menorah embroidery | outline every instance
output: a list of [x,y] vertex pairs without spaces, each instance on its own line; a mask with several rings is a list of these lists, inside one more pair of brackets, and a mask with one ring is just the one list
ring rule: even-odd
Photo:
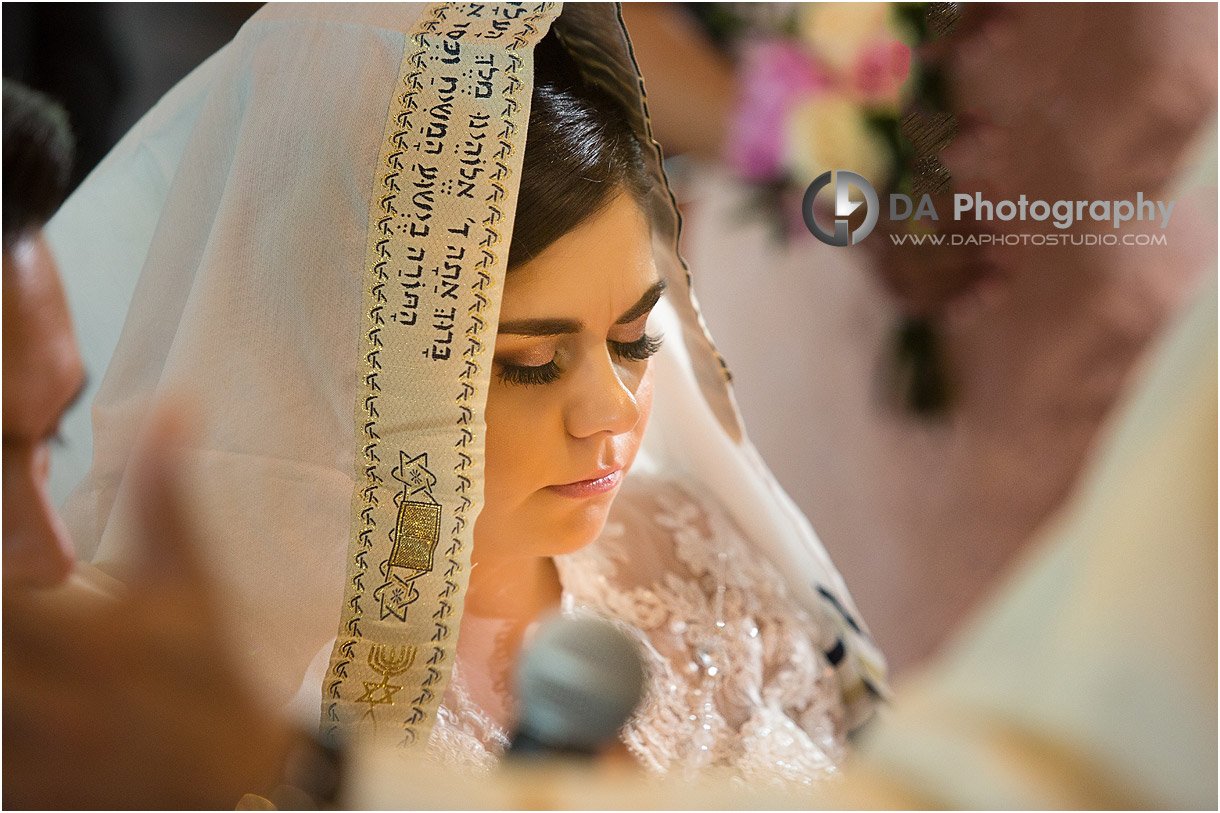
[[439,543],[441,527],[441,506],[431,494],[437,479],[427,468],[427,453],[411,457],[400,451],[400,464],[392,470],[392,476],[404,485],[395,498],[398,511],[394,529],[390,532],[391,552],[379,567],[385,582],[374,591],[374,597],[380,601],[382,621],[392,616],[405,622],[408,607],[418,599],[419,593],[412,582],[433,569],[435,551]]
[[380,682],[363,681],[364,693],[356,702],[367,703],[369,707],[365,717],[372,717],[375,707],[384,704],[394,706],[394,695],[404,687],[391,684],[390,679],[406,672],[413,665],[418,648],[411,646],[396,647],[382,644],[372,644],[369,651],[368,660],[370,668],[383,676]]

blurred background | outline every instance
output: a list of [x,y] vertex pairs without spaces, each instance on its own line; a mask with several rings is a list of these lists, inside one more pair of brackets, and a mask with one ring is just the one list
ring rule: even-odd
[[[753,442],[826,544],[897,674],[919,663],[947,642],[985,595],[1019,562],[1030,541],[1069,499],[1097,439],[1158,337],[1216,272],[1216,6],[1198,4],[626,4],[623,12],[646,81],[650,110],[685,218],[684,249],[710,329],[734,374],[737,398]],[[78,182],[170,87],[231,39],[259,3],[3,4],[3,72],[64,102],[79,140]],[[1177,201],[1164,246],[1066,248],[893,246],[883,226],[862,246],[834,248],[812,238],[801,219],[801,195],[815,176],[832,168],[851,168],[873,181],[879,192],[931,193],[945,214],[952,191],[983,192],[990,198],[1115,199],[1136,196]],[[88,406],[118,336],[90,336],[89,301],[66,281],[92,386],[68,420],[52,471],[53,495],[60,503],[90,463]],[[1054,231],[1048,223],[995,223],[992,230]],[[945,222],[914,227],[948,231],[965,227]],[[1080,232],[1109,230],[1109,225],[1087,223]]]
[[69,112],[79,144],[73,186],[85,177],[127,130],[178,81],[229,41],[262,3],[6,3],[3,7],[3,74],[60,99]]

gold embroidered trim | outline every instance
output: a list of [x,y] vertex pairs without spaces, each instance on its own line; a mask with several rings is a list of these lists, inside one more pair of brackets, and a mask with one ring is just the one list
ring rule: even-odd
[[[364,486],[357,494],[360,527],[357,533],[357,549],[349,566],[350,585],[353,595],[347,604],[350,614],[339,634],[347,638],[336,642],[339,658],[333,657],[329,673],[332,677],[325,689],[323,721],[327,738],[334,744],[338,734],[338,703],[349,666],[356,657],[355,649],[361,637],[360,622],[363,616],[361,602],[364,592],[364,579],[368,569],[367,557],[374,547],[372,537],[378,526],[373,511],[379,504],[378,491],[385,481],[378,473],[380,436],[376,429],[380,417],[377,406],[381,390],[379,385],[380,357],[383,347],[381,332],[385,325],[383,313],[388,303],[384,290],[389,281],[387,270],[389,256],[385,246],[390,235],[390,223],[397,212],[394,205],[398,173],[402,171],[401,151],[390,153],[379,181],[382,191],[379,202],[383,215],[376,221],[376,233],[369,238],[376,241],[378,258],[367,274],[371,284],[366,296],[373,302],[366,315],[366,324],[371,323],[366,338],[364,385],[362,403],[359,409],[364,415],[361,428]],[[423,69],[421,59],[427,50],[417,34],[411,41],[414,47],[404,61],[409,68],[401,77],[406,90],[399,98],[403,110],[410,109],[413,97],[421,89],[417,78]],[[402,142],[396,132],[391,138],[397,148]],[[434,17],[442,8],[438,6],[431,9]]]
[[[558,4],[458,4],[432,5],[407,41],[400,70],[401,84],[389,111],[370,213],[362,339],[362,366],[356,417],[358,485],[353,495],[352,525],[343,616],[325,683],[322,713],[324,735],[333,741],[344,728],[393,725],[405,747],[416,744],[427,732],[450,673],[456,628],[460,621],[474,514],[482,503],[482,414],[489,374],[482,363],[489,322],[494,330],[499,303],[493,292],[506,264],[501,245],[511,232],[519,142],[529,105],[518,98],[530,85],[519,78],[532,48],[558,11]],[[402,485],[387,502],[382,462],[387,445],[400,459],[390,475]],[[365,601],[368,578],[377,578],[371,606]],[[437,437],[454,439],[451,447],[430,445]],[[456,394],[445,399],[443,392],[456,383]],[[362,695],[347,686],[353,681],[364,687]]]

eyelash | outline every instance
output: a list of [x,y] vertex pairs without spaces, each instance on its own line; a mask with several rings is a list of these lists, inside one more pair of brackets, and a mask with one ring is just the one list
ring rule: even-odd
[[[558,380],[563,372],[558,364],[553,360],[545,364],[536,366],[520,366],[503,364],[497,374],[498,379],[504,384],[533,386],[550,384]],[[645,334],[639,339],[632,342],[608,342],[614,354],[624,361],[645,361],[655,354],[662,345],[662,337],[653,337]]]
[[621,359],[633,361],[645,361],[655,354],[660,348],[662,344],[661,336],[653,337],[645,333],[637,340],[628,343],[610,341],[609,343],[612,349]]
[[503,365],[497,375],[501,382],[510,385],[544,385],[557,381],[562,372],[556,362],[553,360],[545,364],[537,366],[527,366]]

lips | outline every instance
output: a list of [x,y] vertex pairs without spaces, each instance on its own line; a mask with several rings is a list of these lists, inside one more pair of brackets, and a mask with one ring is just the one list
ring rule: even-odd
[[613,470],[595,477],[566,484],[549,486],[548,490],[557,495],[577,499],[583,499],[598,496],[614,490],[622,480],[622,468]]

